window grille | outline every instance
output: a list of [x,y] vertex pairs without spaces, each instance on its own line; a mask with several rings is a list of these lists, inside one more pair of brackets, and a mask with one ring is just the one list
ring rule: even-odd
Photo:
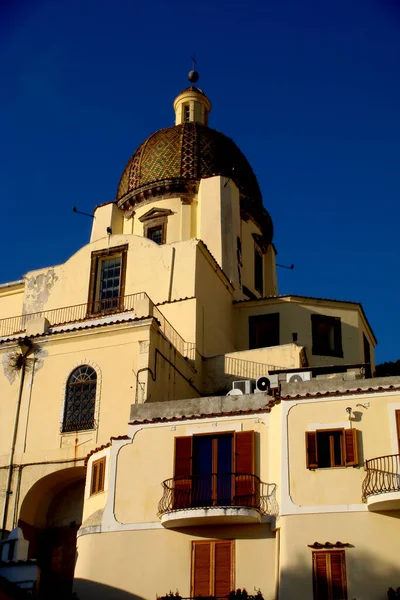
[[70,376],[67,383],[65,407],[62,430],[64,432],[68,432],[93,429],[95,425],[94,417],[96,396],[97,376],[96,371],[91,367],[87,365],[82,365],[73,371]]

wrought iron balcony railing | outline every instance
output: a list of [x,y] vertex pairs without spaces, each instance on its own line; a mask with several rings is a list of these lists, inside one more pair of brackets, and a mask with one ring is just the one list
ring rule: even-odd
[[365,500],[370,496],[394,492],[400,492],[400,455],[397,454],[393,455],[388,455],[367,460],[365,464],[366,474],[363,484],[363,499]]
[[251,474],[227,473],[215,473],[211,474],[175,477],[162,482],[163,494],[158,506],[158,516],[174,511],[201,508],[253,508],[263,515],[277,515],[277,507],[275,495],[277,485],[263,482],[255,475]]

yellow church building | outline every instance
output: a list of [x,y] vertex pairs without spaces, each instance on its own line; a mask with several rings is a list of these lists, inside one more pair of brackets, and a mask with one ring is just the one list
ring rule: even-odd
[[278,294],[272,220],[263,203],[258,181],[248,161],[232,140],[208,126],[211,102],[197,84],[197,72],[189,73],[190,86],[174,99],[175,125],[151,134],[134,152],[121,176],[115,200],[95,207],[90,241],[63,264],[27,272],[21,280],[0,285],[0,499],[2,503],[0,557],[0,600],[14,597],[16,586],[39,598],[151,600],[171,594],[179,598],[217,598],[271,600],[378,600],[386,597],[386,588],[400,586],[400,449],[400,378],[373,378],[376,339],[359,302]]

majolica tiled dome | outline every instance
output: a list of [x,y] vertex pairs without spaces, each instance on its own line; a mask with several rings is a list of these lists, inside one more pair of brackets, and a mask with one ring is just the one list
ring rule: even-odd
[[188,122],[157,131],[141,144],[130,160],[120,180],[117,195],[117,200],[121,199],[128,193],[153,183],[174,179],[198,180],[216,175],[228,176],[237,184],[242,196],[247,197],[255,202],[262,203],[261,195],[257,180],[250,165],[245,157],[233,141],[221,133],[197,122]]
[[[116,200],[119,207],[125,210],[132,209],[137,203],[150,198],[189,194],[197,191],[200,180],[206,178],[218,175],[229,178],[235,182],[240,192],[241,211],[244,218],[252,217],[259,223],[268,242],[272,241],[272,222],[267,211],[263,208],[261,192],[255,175],[248,161],[233,141],[221,133],[196,120],[190,120],[155,132],[140,145],[127,164],[119,183]],[[209,102],[202,92],[196,88],[188,88],[178,98],[194,91],[198,96],[204,95],[204,102]]]

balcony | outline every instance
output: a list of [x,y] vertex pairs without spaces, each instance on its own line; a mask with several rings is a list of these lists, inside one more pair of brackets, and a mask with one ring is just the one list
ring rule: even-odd
[[252,524],[261,522],[262,517],[268,516],[272,517],[277,515],[276,490],[276,485],[262,482],[257,476],[250,474],[224,473],[203,475],[195,475],[188,477],[177,477],[166,480],[162,483],[164,492],[158,506],[158,512],[163,526],[167,528],[182,527],[203,524]]
[[388,511],[400,509],[400,455],[396,454],[379,457],[366,461],[365,467],[366,469],[366,476],[363,485],[363,499],[365,500],[370,511]]
[[145,292],[139,293],[63,307],[32,313],[27,313],[17,316],[0,319],[0,340],[4,340],[14,336],[26,333],[29,324],[38,319],[46,319],[50,332],[67,329],[77,323],[83,324],[88,321],[92,324],[111,324],[117,320],[121,321],[138,316],[138,307],[142,309],[146,305],[146,316],[153,316],[158,322],[162,334],[176,349],[181,355],[194,361],[196,351],[195,344],[184,340],[164,316],[160,310],[151,300]]

